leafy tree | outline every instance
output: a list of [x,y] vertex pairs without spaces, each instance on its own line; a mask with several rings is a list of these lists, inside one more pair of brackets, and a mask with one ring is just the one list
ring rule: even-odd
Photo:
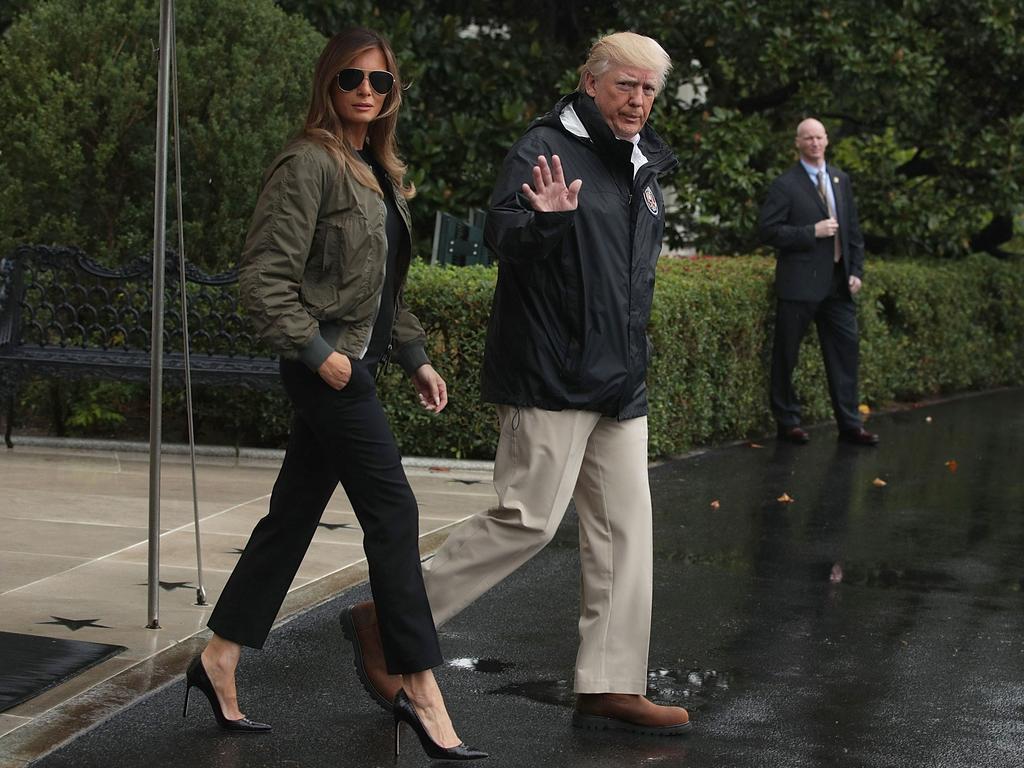
[[731,252],[750,250],[760,193],[768,181],[796,158],[791,144],[795,126],[803,116],[816,115],[829,127],[832,157],[852,173],[870,248],[895,254],[958,256],[977,248],[1001,255],[1000,245],[1012,238],[1014,213],[1022,208],[1024,128],[1024,10],[1017,0],[834,0],[816,5],[794,0],[685,0],[630,5],[622,25],[646,31],[661,39],[681,67],[678,80],[706,88],[702,102],[666,98],[660,125],[671,138],[683,161],[678,178],[682,223],[701,249]]
[[[668,87],[659,97],[651,121],[681,156],[670,213],[670,242],[707,252],[736,253],[754,250],[757,209],[768,182],[795,159],[792,139],[796,123],[805,115],[817,115],[829,128],[832,158],[852,174],[870,249],[880,253],[955,257],[979,249],[1001,254],[1022,244],[1012,238],[1022,211],[1024,123],[1024,12],[1018,0],[832,0],[816,5],[790,0],[654,0],[641,4],[530,0],[280,0],[276,9],[269,0],[178,2],[187,245],[191,255],[209,266],[229,266],[239,250],[261,170],[302,120],[312,67],[325,39],[296,16],[301,13],[323,36],[356,22],[379,29],[391,37],[409,86],[399,141],[420,193],[412,203],[422,253],[428,245],[434,211],[484,207],[504,152],[530,121],[573,85],[591,39],[608,30],[631,29],[654,36],[666,46],[676,65]],[[23,240],[61,240],[113,258],[150,249],[155,81],[156,4],[146,0],[45,0],[24,11],[0,39],[0,214],[0,250]],[[2,24],[30,4],[18,1],[0,13]]]
[[7,29],[14,20],[18,14],[30,6],[32,0],[7,0],[0,8],[0,36]]
[[[548,2],[541,0],[445,0],[324,2],[315,0],[281,0],[282,6],[307,15],[324,34],[355,20],[390,33],[404,63],[428,87],[412,86],[404,130],[406,155],[425,180],[419,220],[436,210],[483,204],[503,150],[534,114],[575,81],[573,75],[593,37],[613,29],[632,29],[659,38],[677,65],[668,89],[659,98],[651,120],[680,154],[671,242],[713,252],[745,252],[757,247],[755,227],[759,203],[769,181],[795,159],[792,137],[798,120],[813,113],[829,127],[832,158],[853,173],[869,248],[889,254],[959,256],[977,248],[999,254],[1013,234],[1013,218],[1021,209],[1024,90],[1020,88],[1024,58],[1024,13],[1018,0],[840,0],[814,6],[800,0],[652,0],[646,3]],[[461,36],[471,24],[489,31],[475,39]]]
[[[47,0],[19,16],[0,41],[0,147],[0,248],[6,250],[15,242],[33,241],[75,243],[98,257],[113,261],[151,251],[157,59],[153,47],[159,36],[158,4],[145,0]],[[186,247],[192,260],[213,269],[233,263],[242,242],[261,173],[288,135],[299,129],[308,99],[313,64],[324,40],[304,19],[285,14],[268,0],[177,2],[177,29]]]

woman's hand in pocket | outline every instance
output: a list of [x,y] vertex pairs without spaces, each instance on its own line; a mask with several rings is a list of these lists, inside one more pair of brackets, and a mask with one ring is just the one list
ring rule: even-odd
[[336,390],[342,390],[350,380],[352,373],[351,362],[348,357],[334,350],[319,367],[318,372],[321,378],[331,387]]

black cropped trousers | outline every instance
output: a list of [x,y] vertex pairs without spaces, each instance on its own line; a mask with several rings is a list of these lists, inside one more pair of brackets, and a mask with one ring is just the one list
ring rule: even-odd
[[262,647],[326,507],[340,481],[363,531],[363,542],[388,671],[394,674],[418,672],[439,665],[442,660],[433,620],[423,584],[418,545],[418,507],[401,463],[400,454],[377,394],[372,369],[358,359],[352,362],[352,378],[342,390],[335,390],[300,362],[281,360],[281,379],[295,410],[285,458],[272,492],[268,514],[258,522],[208,621],[208,627],[222,637],[253,648]]

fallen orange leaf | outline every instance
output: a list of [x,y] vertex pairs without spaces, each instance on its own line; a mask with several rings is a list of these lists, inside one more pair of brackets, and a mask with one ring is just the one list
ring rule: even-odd
[[885,481],[880,478],[876,477],[872,482],[875,487],[883,487],[887,485],[886,481]]
[[861,403],[858,408],[859,414],[866,415],[871,413],[871,409],[869,405]]
[[711,501],[710,506],[712,510],[718,510],[720,507],[720,502],[716,499]]
[[793,503],[795,500],[786,493],[784,492],[781,496],[777,498],[777,501],[781,503]]
[[446,467],[438,466],[431,466],[429,469],[430,472],[451,472],[450,468]]
[[948,468],[951,473],[955,473],[958,468],[958,464],[955,459],[951,459],[945,462],[945,466]]
[[759,444],[755,442],[750,442],[748,447],[756,449],[763,448],[763,445]]

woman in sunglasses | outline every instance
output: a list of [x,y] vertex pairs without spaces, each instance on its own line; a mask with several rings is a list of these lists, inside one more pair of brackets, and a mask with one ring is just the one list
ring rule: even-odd
[[[402,675],[403,688],[392,702],[380,702],[395,713],[396,742],[400,721],[411,725],[430,756],[458,760],[487,756],[466,746],[457,737],[431,669],[443,662],[420,571],[417,504],[402,468],[400,455],[376,392],[375,376],[393,358],[410,376],[425,409],[439,413],[447,403],[446,385],[425,354],[425,335],[416,318],[402,305],[402,287],[408,270],[411,246],[407,200],[415,193],[397,153],[395,130],[403,94],[394,55],[384,37],[359,27],[332,37],[316,64],[312,99],[302,133],[275,159],[266,174],[239,265],[240,298],[262,337],[280,353],[281,380],[295,411],[285,458],[271,497],[268,514],[257,524],[207,623],[214,635],[186,671],[186,707],[192,686],[206,694],[218,724],[229,731],[266,732],[270,726],[247,719],[239,709],[234,677],[242,645],[261,649],[326,506],[340,481],[360,524],[388,672]],[[357,631],[348,612],[343,617],[347,634]]]

